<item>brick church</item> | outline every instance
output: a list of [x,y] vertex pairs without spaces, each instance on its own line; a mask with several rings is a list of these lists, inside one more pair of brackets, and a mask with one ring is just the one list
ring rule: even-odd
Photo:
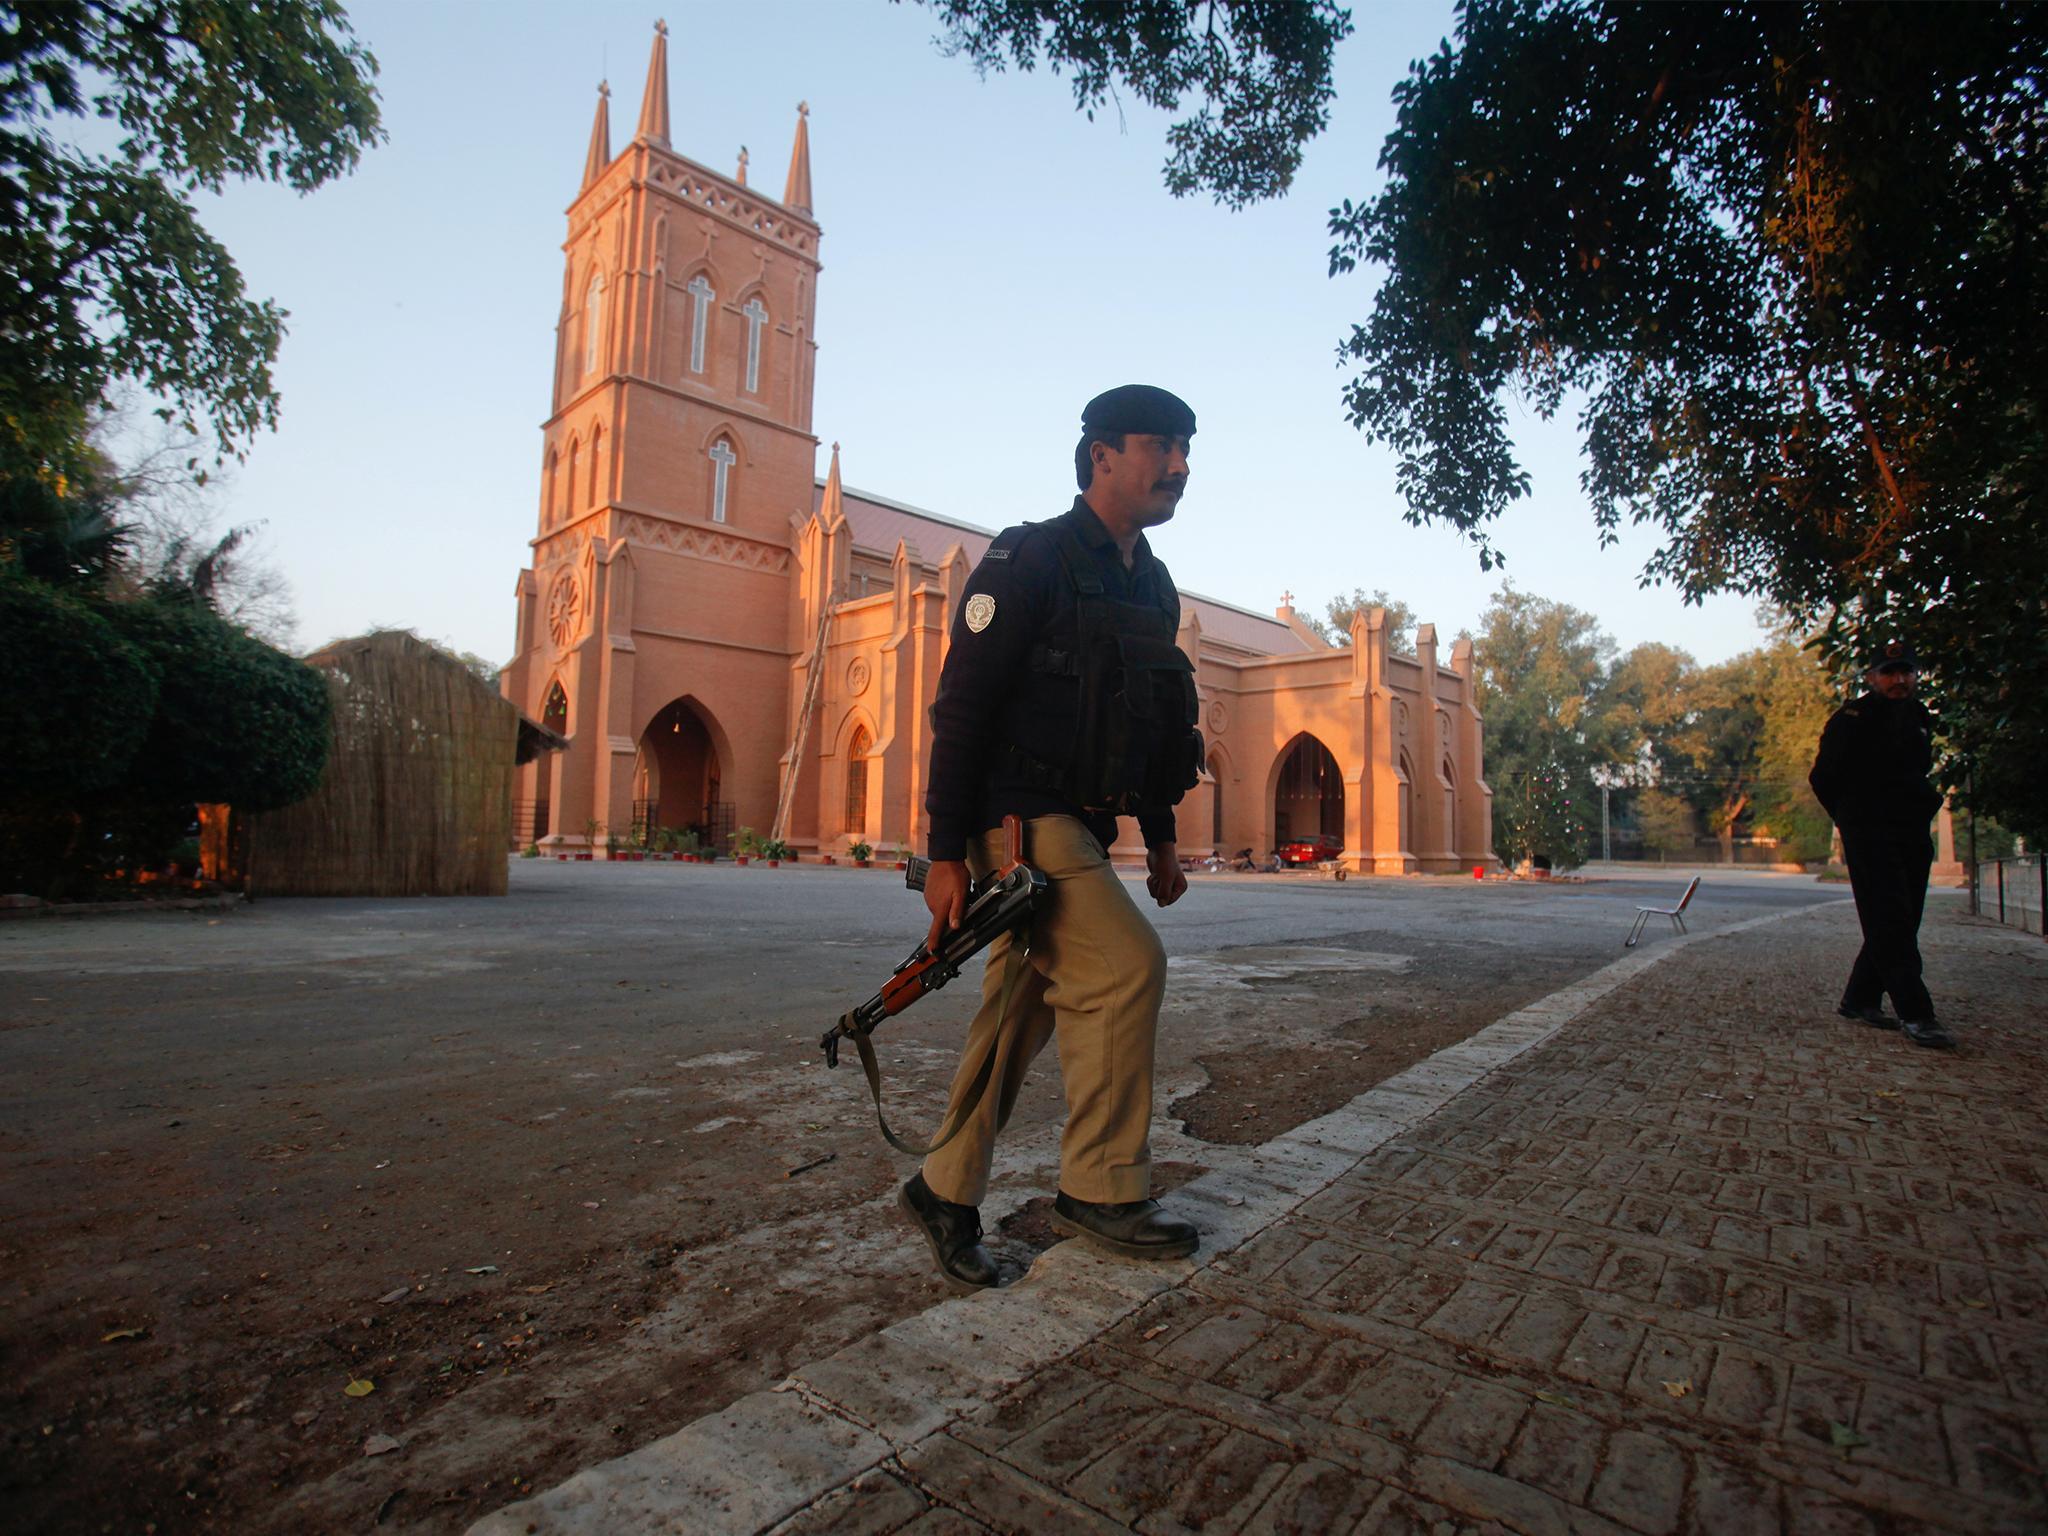
[[[607,95],[601,90],[580,192],[570,207],[550,416],[544,429],[537,530],[517,586],[517,651],[500,684],[514,704],[568,738],[568,746],[518,769],[516,837],[566,851],[650,825],[695,829],[721,843],[743,825],[807,853],[841,853],[854,842],[922,849],[928,718],[956,601],[994,531],[845,486],[837,443],[821,478],[812,417],[821,229],[814,216],[805,107],[779,200],[749,185],[745,159],[729,177],[678,154],[670,143],[666,31],[658,24],[636,131],[622,153],[612,154]],[[1360,615],[1346,645],[1329,646],[1284,603],[1272,617],[1185,591],[1180,646],[1196,663],[1209,770],[1178,808],[1180,851],[1269,849],[1290,838],[1332,834],[1351,869],[1392,875],[1494,865],[1469,641],[1440,656],[1433,625],[1419,626],[1412,655],[1396,651],[1382,612]],[[1133,821],[1117,854],[1142,859]],[[1077,403],[1104,381],[1075,379]],[[1049,510],[1066,494],[1048,481]]]

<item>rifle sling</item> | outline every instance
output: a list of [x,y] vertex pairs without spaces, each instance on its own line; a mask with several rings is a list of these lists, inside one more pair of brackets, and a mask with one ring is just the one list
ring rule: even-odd
[[942,1123],[940,1134],[929,1146],[919,1147],[904,1140],[889,1127],[882,1108],[880,1072],[868,1030],[856,1030],[851,1035],[875,1103],[879,1128],[886,1141],[899,1152],[921,1159],[941,1149],[959,1134],[973,1114],[992,1079],[1008,1021],[1013,991],[1030,950],[1023,933],[1016,933],[1008,956],[995,1028],[990,1032],[982,1059],[949,1128]]

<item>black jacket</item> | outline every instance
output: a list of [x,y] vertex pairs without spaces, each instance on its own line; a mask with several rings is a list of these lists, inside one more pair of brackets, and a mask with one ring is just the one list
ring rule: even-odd
[[1932,760],[1933,717],[1916,699],[1890,700],[1872,691],[1837,709],[1824,729],[1809,780],[1815,794],[1837,826],[1851,830],[1916,827],[1924,830],[1939,810],[1943,796],[1928,783]]
[[[1000,768],[1005,727],[1027,736],[1031,725],[1012,709],[1026,678],[1029,653],[1038,642],[1061,644],[1076,631],[1075,596],[1046,525],[1028,525],[1020,537],[1000,536],[995,549],[1009,548],[1008,558],[984,558],[969,577],[951,627],[949,647],[931,712],[933,739],[926,803],[930,824],[929,857],[959,860],[971,836],[997,826],[1005,815],[1072,814],[1084,820],[1106,848],[1116,837],[1116,817],[1084,814],[1054,791],[1004,781]],[[1106,594],[1118,602],[1156,604],[1178,626],[1181,604],[1170,575],[1141,534],[1128,571],[1110,533],[1080,497],[1059,521],[1069,524],[1100,570]],[[1146,807],[1137,816],[1147,847],[1177,840],[1172,807]],[[1023,741],[1022,746],[1055,760],[1065,743]],[[978,596],[993,604],[993,612],[975,629],[988,605],[972,602]]]

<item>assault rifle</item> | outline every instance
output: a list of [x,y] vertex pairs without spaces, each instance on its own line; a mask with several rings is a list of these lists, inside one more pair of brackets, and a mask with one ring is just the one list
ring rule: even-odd
[[[852,1039],[873,1092],[883,1135],[896,1148],[912,1155],[925,1155],[956,1134],[990,1075],[996,1050],[993,1033],[976,1089],[961,1106],[954,1128],[929,1148],[912,1147],[892,1133],[881,1115],[879,1070],[869,1036],[878,1025],[958,977],[966,962],[1001,936],[1025,928],[1049,886],[1045,875],[1022,860],[1022,818],[1004,817],[1006,862],[971,887],[959,926],[942,935],[936,951],[922,941],[870,998],[842,1015],[821,1041],[828,1068],[836,1068],[841,1040]],[[913,857],[907,864],[906,888],[923,891],[931,861]]]

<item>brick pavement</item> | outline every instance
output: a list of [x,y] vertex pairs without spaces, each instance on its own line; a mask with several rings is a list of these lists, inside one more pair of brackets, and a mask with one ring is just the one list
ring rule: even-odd
[[1629,958],[1180,1193],[1214,1239],[1194,1265],[1118,1265],[1063,1243],[1009,1291],[940,1306],[655,1445],[479,1523],[476,1532],[773,1530],[791,1536],[1003,1530],[1289,1532],[1505,1529],[1537,1532],[2048,1531],[2048,949],[1937,909],[1928,926],[1930,980],[1963,1048],[1941,1056],[1832,1015],[1834,993],[1853,947],[1853,918],[1844,903]]

